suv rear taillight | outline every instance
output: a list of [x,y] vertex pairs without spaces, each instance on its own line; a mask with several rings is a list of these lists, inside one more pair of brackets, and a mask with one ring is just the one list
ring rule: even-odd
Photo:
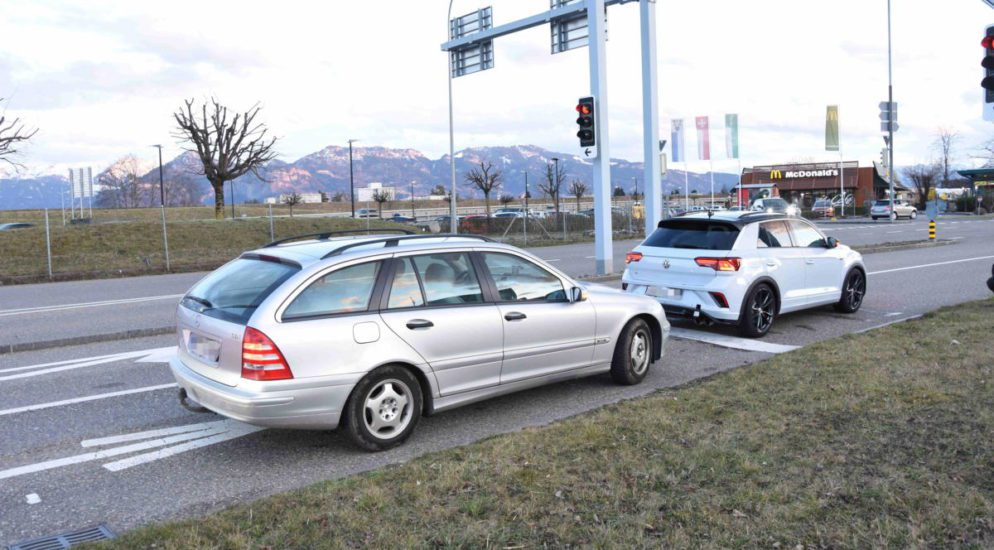
[[242,344],[242,367],[241,376],[246,379],[264,381],[292,379],[293,375],[283,355],[273,342],[264,334],[260,331],[251,327],[246,327]]
[[723,258],[699,257],[694,260],[699,266],[712,268],[716,271],[738,271],[741,264],[741,258]]
[[643,254],[639,252],[627,252],[625,259],[625,263],[628,264],[633,262],[637,262],[641,260],[643,256]]

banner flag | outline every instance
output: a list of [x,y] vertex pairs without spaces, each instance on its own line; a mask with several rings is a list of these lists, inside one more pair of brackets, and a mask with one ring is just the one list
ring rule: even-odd
[[683,125],[683,119],[673,119],[671,122],[671,154],[673,162],[686,162]]
[[827,107],[825,137],[826,147],[826,151],[839,151],[839,130],[838,109],[838,105],[830,105]]
[[725,114],[725,141],[727,158],[732,159],[739,159],[738,123],[738,118],[737,114]]
[[700,116],[695,119],[697,131],[698,145],[698,156],[699,160],[710,160],[709,125],[709,120],[707,116]]

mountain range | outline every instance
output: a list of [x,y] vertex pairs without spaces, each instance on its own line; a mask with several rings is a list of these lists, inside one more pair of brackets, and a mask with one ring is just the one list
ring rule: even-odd
[[[482,161],[490,161],[502,171],[504,181],[498,194],[523,195],[527,173],[531,195],[539,198],[538,183],[545,178],[546,168],[556,157],[565,173],[564,193],[570,182],[578,179],[591,186],[591,162],[573,154],[559,153],[531,145],[469,148],[455,153],[460,197],[482,197],[482,193],[465,181],[465,176]],[[349,148],[339,146],[329,146],[291,162],[273,160],[260,171],[259,177],[249,173],[235,181],[236,202],[259,201],[293,191],[304,192],[349,193]],[[374,182],[397,188],[396,200],[408,199],[413,181],[415,196],[425,196],[439,184],[448,189],[450,180],[448,155],[432,160],[416,149],[396,149],[381,147],[358,147],[353,150],[353,171],[356,189]],[[69,188],[65,176],[46,175],[0,179],[0,210],[47,208],[60,207],[60,193]],[[168,204],[213,204],[213,193],[205,178],[198,174],[200,163],[195,153],[186,152],[162,165]],[[643,164],[622,159],[611,159],[612,187],[620,187],[630,194],[637,182],[639,192],[644,191]],[[144,185],[147,205],[157,204],[158,169],[142,165],[137,179]],[[663,180],[663,195],[684,189],[684,171],[670,170]],[[95,177],[95,186],[120,176],[123,161],[138,167],[132,156],[102,170]],[[691,191],[706,193],[710,190],[710,174],[689,172],[687,177]],[[737,175],[715,172],[715,192],[735,186]]]

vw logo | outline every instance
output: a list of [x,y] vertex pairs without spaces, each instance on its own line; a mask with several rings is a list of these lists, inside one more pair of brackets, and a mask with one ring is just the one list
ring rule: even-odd
[[668,259],[664,259],[663,264],[664,269],[669,269],[671,265],[669,260]]

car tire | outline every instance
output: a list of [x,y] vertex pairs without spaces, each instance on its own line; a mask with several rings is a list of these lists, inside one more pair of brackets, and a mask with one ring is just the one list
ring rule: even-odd
[[645,377],[652,362],[653,345],[652,338],[652,333],[648,325],[644,320],[636,318],[629,321],[621,332],[616,345],[610,370],[613,380],[617,383],[623,385],[634,385],[640,383]]
[[368,451],[382,451],[401,444],[411,435],[419,422],[423,406],[423,396],[417,379],[409,370],[395,365],[387,365],[370,372],[354,388],[344,410],[341,424],[350,440],[359,447]]
[[872,218],[873,221],[877,221],[878,219],[878,217],[874,216]]
[[847,274],[843,284],[842,291],[839,302],[834,307],[836,311],[849,314],[854,313],[859,310],[865,296],[867,286],[865,273],[858,269],[851,269]]
[[890,217],[891,220],[896,220],[898,219],[898,215],[896,212],[892,212],[889,217]]
[[760,283],[752,288],[746,296],[739,317],[738,330],[741,335],[750,338],[759,338],[765,336],[772,326],[776,315],[776,296],[771,286],[765,283]]
[[917,218],[918,214],[919,213],[915,210],[913,210],[910,214],[909,216],[911,220],[913,220]]

